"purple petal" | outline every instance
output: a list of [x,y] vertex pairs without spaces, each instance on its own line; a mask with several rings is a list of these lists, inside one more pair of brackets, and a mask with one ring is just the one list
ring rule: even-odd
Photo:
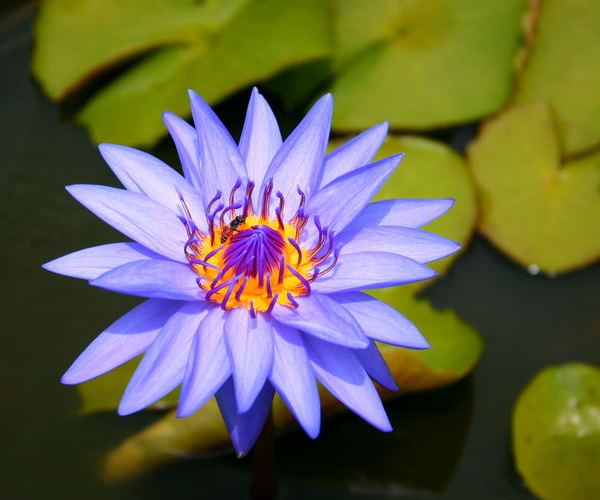
[[274,392],[270,384],[265,384],[259,394],[253,406],[245,413],[239,415],[232,378],[228,380],[216,394],[217,401],[234,447],[237,453],[240,458],[248,453],[253,446],[260,433],[263,428],[268,415],[271,409]]
[[312,337],[306,337],[307,348],[312,367],[323,386],[335,397],[351,410],[374,426],[383,431],[391,431],[392,429],[380,399],[366,372],[352,350],[341,346],[337,346]]
[[431,347],[415,326],[395,309],[381,301],[361,292],[349,292],[332,295],[332,297],[342,305],[355,319],[369,338],[382,342],[403,347],[417,349],[426,349]]
[[206,231],[206,225],[202,198],[189,182],[169,166],[154,156],[136,149],[124,146],[109,144],[102,144],[98,147],[103,157],[125,188],[136,193],[143,194],[180,215],[184,215],[180,193],[195,222],[201,230]]
[[295,298],[299,305],[296,309],[283,306],[276,306],[271,313],[275,320],[286,325],[300,330],[310,335],[318,337],[329,342],[355,348],[365,348],[368,344],[368,340],[363,333],[358,324],[348,312],[334,300],[326,296],[314,293],[308,296]]
[[200,164],[202,171],[202,183],[204,203],[208,204],[218,191],[222,191],[224,198],[228,197],[230,191],[238,180],[245,180],[247,176],[245,166],[236,144],[223,124],[203,99],[195,92],[191,90],[189,92],[194,123],[198,136],[198,144],[200,156]]
[[329,273],[313,282],[311,286],[314,291],[321,293],[330,293],[390,287],[422,280],[435,276],[436,272],[406,257],[386,252],[360,252],[340,255],[337,264]]
[[175,144],[185,177],[198,191],[201,197],[202,176],[199,161],[198,141],[196,130],[184,120],[178,116],[166,111],[163,115],[163,120]]
[[224,337],[225,311],[218,307],[214,307],[209,310],[207,317],[201,322],[193,343],[188,361],[177,414],[178,418],[189,416],[206,403],[232,374]]
[[316,193],[309,201],[305,212],[312,215],[319,215],[322,225],[337,234],[343,229],[354,219],[377,192],[402,159],[404,155],[397,155],[355,170],[335,180]]
[[367,349],[360,349],[354,350],[354,353],[370,377],[385,387],[390,390],[398,390],[398,387],[386,363],[378,349],[376,344],[372,341]]
[[121,317],[98,336],[79,356],[63,376],[61,382],[69,385],[82,383],[101,375],[117,367],[144,352],[155,340],[161,328],[171,316],[183,304],[175,301],[156,299],[151,299],[144,302]]
[[286,200],[284,217],[290,218],[298,208],[300,196],[297,191],[298,187],[307,195],[315,188],[319,180],[329,135],[333,102],[331,94],[321,97],[296,128],[286,139],[276,154],[268,168],[263,186],[272,178],[274,183],[274,192],[281,191]]
[[270,379],[275,388],[306,432],[313,439],[318,436],[320,428],[320,400],[315,378],[306,353],[306,349],[300,332],[276,322],[273,326],[274,334],[274,353],[273,366]]
[[326,156],[320,186],[325,186],[337,178],[369,163],[373,158],[382,144],[387,134],[388,128],[388,123],[384,122],[373,127],[361,133],[328,155]]
[[336,239],[336,244],[342,244],[341,254],[376,251],[392,253],[402,255],[420,263],[427,263],[447,256],[459,250],[461,246],[450,240],[429,232],[396,226],[372,226],[354,230],[345,229]]
[[165,260],[144,260],[123,265],[108,272],[90,282],[92,285],[116,292],[132,295],[153,298],[163,298],[175,300],[184,300],[199,301],[204,300],[204,293],[197,284],[196,280],[197,276],[188,265]]
[[184,253],[184,246],[188,238],[183,224],[174,212],[143,195],[119,189],[94,185],[73,185],[67,187],[67,191],[78,201],[100,218],[113,227],[130,238],[157,253],[176,261],[188,263]]
[[271,370],[273,361],[273,334],[271,325],[262,314],[252,317],[247,309],[237,308],[228,312],[225,323],[225,338],[231,364],[238,408],[241,413],[248,411],[264,384]]
[[161,259],[161,256],[149,250],[137,243],[115,243],[97,246],[77,251],[51,261],[41,266],[46,270],[67,276],[89,280],[95,279],[114,268],[130,262],[148,259]]
[[[282,139],[276,119],[265,98],[254,88],[252,92],[239,144],[239,149],[246,165],[249,180],[253,181],[258,188],[255,192],[258,199],[258,190],[262,185],[265,174],[270,163],[282,143]],[[256,198],[254,202],[256,207]]]
[[152,404],[173,390],[182,381],[192,341],[200,323],[206,316],[210,305],[205,303],[191,302],[182,306],[178,311],[174,313],[161,330],[157,338],[145,355],[130,381],[121,400],[118,410],[119,415],[127,415],[138,411]]
[[349,230],[377,225],[382,225],[401,226],[415,229],[425,225],[437,218],[443,214],[452,207],[454,203],[454,199],[395,199],[380,201],[368,204],[346,228]]

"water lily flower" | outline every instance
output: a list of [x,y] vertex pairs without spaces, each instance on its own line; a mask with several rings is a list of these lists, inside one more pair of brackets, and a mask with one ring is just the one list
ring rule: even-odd
[[177,416],[188,417],[215,395],[235,448],[240,455],[250,451],[269,413],[274,393],[279,393],[309,437],[317,437],[320,427],[320,404],[317,381],[356,414],[384,432],[392,429],[372,380],[392,390],[397,387],[377,347],[376,341],[414,349],[425,349],[429,345],[416,328],[396,310],[361,291],[430,279],[435,273],[424,264],[456,252],[458,244],[418,229],[447,211],[454,201],[447,199],[396,199],[369,203],[402,159],[402,154],[371,163],[388,130],[385,122],[364,132],[327,155],[333,97],[324,95],[283,142],[275,117],[263,96],[254,88],[238,145],[202,97],[190,90],[194,127],[170,112],[163,115],[180,157],[183,176],[155,157],[133,148],[103,143],[100,152],[125,189],[94,185],[71,185],[66,188],[75,199],[132,241],[97,246],[72,253],[43,265],[52,272],[87,280],[94,286],[148,299],[113,323],[90,344],[61,378],[64,384],[77,384],[93,379],[138,356],[144,354],[121,399],[117,413],[124,416],[143,409],[182,385]]

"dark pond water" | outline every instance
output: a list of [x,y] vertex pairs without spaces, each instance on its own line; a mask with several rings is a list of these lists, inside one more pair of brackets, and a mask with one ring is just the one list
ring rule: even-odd
[[[158,417],[154,413],[122,418],[112,414],[82,418],[76,417],[77,399],[75,390],[58,384],[61,373],[96,333],[135,303],[133,299],[104,292],[77,281],[56,277],[42,271],[39,264],[72,250],[117,239],[116,234],[77,205],[62,188],[69,183],[115,183],[82,128],[60,116],[61,112],[44,98],[30,79],[28,68],[31,48],[29,15],[17,22],[5,18],[0,24],[0,186],[3,208],[0,214],[0,274],[1,280],[0,387],[2,392],[0,473],[1,497],[8,499],[112,499],[243,498],[248,488],[250,464],[230,456],[184,462],[123,486],[107,486],[98,479],[97,468],[105,452],[130,434]],[[510,447],[510,418],[512,406],[521,388],[541,368],[549,364],[575,360],[600,363],[600,265],[555,280],[530,275],[509,262],[478,237],[446,278],[426,293],[438,307],[451,307],[483,333],[487,346],[482,362],[471,377],[448,389],[398,400],[387,405],[395,430],[391,435],[381,434],[351,415],[326,422],[321,438],[316,443],[296,432],[280,438],[276,443],[282,499],[341,499],[345,498],[428,497],[448,499],[530,498],[513,469]],[[232,123],[242,123],[242,97],[220,106]],[[170,145],[163,144],[156,152],[166,160],[174,159]]]

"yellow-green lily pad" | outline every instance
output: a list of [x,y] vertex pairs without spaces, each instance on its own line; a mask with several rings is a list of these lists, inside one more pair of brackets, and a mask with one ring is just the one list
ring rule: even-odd
[[340,72],[331,87],[336,101],[333,123],[335,129],[343,131],[361,129],[380,121],[389,120],[392,127],[407,129],[424,129],[471,121],[496,111],[509,99],[513,75],[513,61],[518,51],[521,35],[521,20],[529,2],[525,0],[382,0],[368,3],[359,0],[342,0],[336,3],[334,59]]
[[[381,148],[377,158],[383,158],[402,152],[407,155],[374,199],[379,200],[398,198],[454,198],[455,205],[445,214],[423,228],[459,243],[465,249],[473,233],[477,212],[475,191],[467,165],[462,157],[444,144],[428,139],[411,136],[389,136]],[[454,254],[428,265],[443,276],[455,260],[458,254]],[[414,291],[420,290],[431,284],[432,279],[402,287]]]
[[590,365],[573,363],[548,368],[539,373],[520,395],[515,407],[513,417],[513,444],[517,468],[534,494],[548,500],[594,500],[600,497],[600,369]]
[[33,56],[32,70],[39,79],[45,92],[54,99],[61,99],[79,87],[96,74],[122,61],[149,50],[166,45],[197,43],[207,40],[209,34],[219,29],[248,0],[211,0],[204,2],[185,0],[47,0],[42,2],[35,26],[36,46]]
[[469,151],[469,160],[481,201],[479,228],[496,246],[519,263],[533,271],[540,270],[551,274],[569,271],[597,260],[600,256],[600,153],[561,164],[559,138],[551,111],[544,103],[527,103],[508,110],[486,124]]
[[[387,345],[380,346],[383,355],[400,387],[400,392],[391,392],[379,387],[382,397],[388,398],[419,391],[435,389],[455,382],[470,373],[479,361],[483,348],[482,340],[477,332],[450,311],[438,312],[425,301],[416,299],[407,292],[393,300],[392,305],[398,306],[403,313],[417,325],[431,344],[431,349],[422,351],[399,348]],[[146,471],[184,456],[197,455],[229,447],[229,439],[215,402],[211,400],[192,416],[178,420],[172,412],[145,429],[126,440],[108,456],[104,472],[107,479],[113,481],[129,479]],[[79,386],[82,403],[81,411],[85,414],[115,409],[125,386],[135,367],[134,361],[108,374]],[[294,419],[280,399],[276,398],[274,404],[275,425],[281,429],[295,426]],[[327,392],[321,391],[323,414],[330,415],[343,411],[344,407]],[[156,408],[169,408],[176,404],[177,396],[174,392],[158,404]]]
[[518,102],[542,99],[550,103],[556,115],[563,151],[568,155],[578,153],[600,144],[600,65],[597,60],[600,49],[600,3],[596,0],[546,0],[537,3],[535,17],[537,21],[534,27],[533,43],[529,46],[525,67],[520,77],[516,98]]
[[[159,29],[155,25],[154,13],[148,21],[142,16],[134,22],[126,15],[117,15],[121,10],[145,12],[152,9],[142,0],[127,2],[85,0],[81,2],[54,0],[43,12],[38,22],[34,72],[51,96],[61,97],[72,88],[78,87],[117,62],[135,55],[145,55],[93,95],[79,115],[79,119],[88,127],[94,141],[152,145],[166,132],[161,120],[162,111],[167,110],[183,115],[189,115],[186,89],[194,88],[211,104],[253,82],[269,77],[285,68],[299,63],[327,57],[331,50],[329,7],[319,0],[291,0],[283,3],[276,0],[212,0],[205,5],[191,0],[166,1],[153,0],[153,4],[170,4],[179,14]],[[129,29],[134,31],[129,36],[114,35]],[[167,18],[167,6],[160,11]],[[84,31],[85,42],[78,44]],[[120,26],[129,20],[133,26]]]

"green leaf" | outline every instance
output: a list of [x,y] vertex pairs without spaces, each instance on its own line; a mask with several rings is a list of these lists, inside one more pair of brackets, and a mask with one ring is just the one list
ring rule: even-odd
[[54,99],[60,99],[83,84],[93,76],[126,59],[154,48],[172,44],[199,43],[217,29],[248,0],[210,0],[203,2],[188,0],[47,0],[42,3],[35,27],[36,47],[33,56],[33,73],[40,80],[45,91]]
[[342,0],[337,3],[335,60],[340,71],[332,89],[336,102],[333,124],[336,130],[354,130],[364,128],[378,121],[389,120],[393,128],[424,129],[471,121],[496,111],[508,100],[511,89],[513,60],[519,47],[521,18],[527,7],[527,0],[382,0],[367,4],[360,0]]
[[[431,349],[422,351],[399,348],[381,344],[381,351],[401,389],[400,393],[391,392],[379,387],[382,396],[388,398],[419,391],[430,390],[448,385],[464,377],[475,367],[482,353],[482,341],[477,332],[458,318],[453,312],[438,312],[425,301],[414,299],[410,294],[404,293],[392,297],[392,305],[396,306],[419,327],[431,344]],[[105,475],[109,481],[125,480],[185,455],[204,453],[229,446],[228,436],[221,419],[215,401],[211,400],[195,414],[184,419],[178,419],[171,413],[139,433],[129,438],[110,454],[106,462]],[[125,386],[135,366],[130,363],[102,377],[79,386],[82,402],[82,412],[87,413],[115,409]],[[281,400],[277,397],[274,403],[275,424],[279,428],[295,426],[294,419]],[[344,407],[327,392],[321,391],[323,413],[329,415],[344,411]],[[164,408],[174,406],[177,399],[176,394],[171,394],[157,406]]]
[[[276,0],[254,0],[245,2],[242,8],[240,1],[231,4],[225,15],[213,20],[210,29],[202,25],[178,44],[163,43],[153,39],[152,45],[155,49],[93,96],[79,115],[80,121],[87,125],[94,141],[152,145],[166,132],[161,120],[163,111],[169,110],[182,115],[190,115],[186,89],[194,88],[211,104],[253,82],[268,78],[287,67],[328,56],[331,51],[329,6],[319,0],[293,0],[283,3]],[[76,19],[86,25],[88,33],[95,34],[94,18],[87,15]],[[46,15],[40,25],[56,23],[64,12],[58,8],[53,16]],[[49,64],[35,74],[44,81],[56,69]],[[77,81],[85,80],[104,69],[104,64],[89,69]],[[55,32],[38,40],[38,46],[42,47],[61,36]],[[52,51],[68,61],[73,49],[69,46]],[[119,28],[110,17],[102,28],[109,33]],[[121,56],[131,54],[130,50],[119,46]],[[138,4],[138,10],[144,11],[148,8]]]
[[469,153],[470,164],[481,198],[480,230],[498,247],[516,261],[534,271],[541,270],[550,274],[568,271],[586,265],[600,257],[600,183],[600,153],[560,165],[559,139],[551,112],[544,103],[531,103],[512,108],[486,124],[476,142],[472,144]]
[[539,497],[550,500],[590,500],[600,498],[600,400],[600,369],[594,366],[574,363],[547,368],[540,372],[525,389],[517,401],[513,416],[513,444],[517,467],[530,489]]
[[[465,248],[473,233],[477,209],[474,188],[466,165],[462,157],[443,144],[428,139],[410,136],[388,136],[376,158],[383,158],[402,152],[406,154],[405,158],[380,191],[375,199],[379,200],[395,198],[455,198],[455,204],[447,213],[423,228],[457,242]],[[457,258],[457,253],[428,265],[443,275]],[[419,290],[431,284],[432,279],[403,287],[403,289]]]
[[535,13],[538,19],[532,44],[524,71],[521,76],[516,97],[517,101],[545,100],[550,103],[556,115],[563,149],[566,154],[578,153],[600,144],[600,70],[597,54],[600,50],[600,3],[596,0],[545,0],[538,5],[539,11]]

